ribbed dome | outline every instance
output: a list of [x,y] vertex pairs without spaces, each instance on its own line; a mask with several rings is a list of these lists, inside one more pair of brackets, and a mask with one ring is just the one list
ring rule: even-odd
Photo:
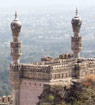
[[18,31],[19,33],[22,26],[21,23],[17,18],[17,12],[15,12],[15,18],[11,23],[11,28],[12,32],[18,33]]
[[82,20],[78,15],[78,10],[76,8],[76,15],[72,20],[71,22],[74,27],[77,26],[81,26],[82,22]]

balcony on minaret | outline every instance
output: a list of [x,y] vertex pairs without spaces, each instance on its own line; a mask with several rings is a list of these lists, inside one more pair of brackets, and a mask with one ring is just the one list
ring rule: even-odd
[[11,48],[21,48],[21,42],[11,42]]

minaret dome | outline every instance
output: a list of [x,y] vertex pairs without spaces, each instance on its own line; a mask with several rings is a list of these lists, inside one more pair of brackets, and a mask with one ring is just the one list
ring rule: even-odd
[[[21,29],[22,26],[20,21],[18,20],[17,16],[17,12],[15,12],[15,18],[11,23],[11,27],[13,38],[16,39],[13,37],[17,37],[18,39]],[[15,40],[14,39],[14,41],[15,41]]]
[[72,24],[73,31],[76,35],[80,32],[81,24],[82,24],[82,20],[78,15],[78,9],[76,7],[76,14],[74,18],[73,18],[71,22]]

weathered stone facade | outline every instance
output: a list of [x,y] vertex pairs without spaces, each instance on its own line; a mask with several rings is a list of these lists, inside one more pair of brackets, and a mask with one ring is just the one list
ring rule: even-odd
[[61,84],[67,85],[71,83],[72,79],[82,79],[89,75],[95,75],[95,59],[91,59],[83,58],[80,57],[79,54],[81,50],[81,43],[82,39],[79,35],[81,24],[82,23],[76,11],[76,15],[72,21],[73,30],[74,34],[74,37],[71,38],[72,41],[71,42],[73,54],[64,54],[58,55],[60,56],[56,58],[48,57],[42,58],[40,62],[36,62],[28,64],[24,64],[19,62],[19,59],[21,55],[21,43],[19,40],[20,31],[21,27],[21,24],[17,18],[17,14],[16,13],[15,19],[11,24],[12,33],[13,37],[13,42],[11,42],[11,54],[13,58],[13,63],[11,63],[10,68],[10,80],[13,87],[13,95],[12,93],[13,101],[13,105],[36,105],[37,101],[38,103],[38,98],[43,90],[43,85],[46,84],[52,84],[56,85]]

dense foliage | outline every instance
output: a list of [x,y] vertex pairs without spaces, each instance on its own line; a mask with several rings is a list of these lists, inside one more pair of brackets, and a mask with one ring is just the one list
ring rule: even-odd
[[95,105],[95,80],[94,76],[89,76],[85,81],[79,82],[72,82],[71,86],[67,87],[55,86],[47,86],[47,88],[45,88],[43,92],[39,98],[39,102],[38,105]]

